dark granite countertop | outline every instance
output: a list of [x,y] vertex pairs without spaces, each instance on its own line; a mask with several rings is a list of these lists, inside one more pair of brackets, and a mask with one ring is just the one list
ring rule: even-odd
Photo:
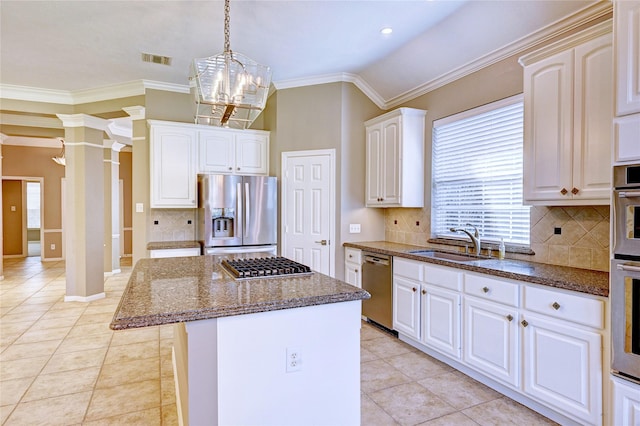
[[147,242],[147,250],[177,249],[188,248],[200,248],[201,246],[200,242],[196,241],[163,241],[159,242]]
[[223,269],[219,262],[224,256],[203,256],[151,259],[141,259],[135,265],[126,288],[110,325],[111,329],[118,330],[262,312],[349,301],[367,299],[371,296],[366,291],[319,273],[313,273],[299,276],[236,280]]
[[432,249],[445,252],[441,247],[427,246],[419,246],[381,241],[371,242],[349,242],[342,244],[346,247],[350,247],[372,252],[407,258],[466,270],[511,279],[575,291],[592,295],[608,297],[609,291],[609,274],[605,272],[516,260],[509,259],[499,260],[495,258],[465,262],[459,262],[421,256],[409,253],[411,251],[422,249]]

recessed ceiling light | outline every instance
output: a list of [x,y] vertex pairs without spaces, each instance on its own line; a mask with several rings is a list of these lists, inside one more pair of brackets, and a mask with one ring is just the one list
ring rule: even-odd
[[381,34],[386,35],[388,35],[392,33],[393,32],[392,28],[388,27],[387,27],[380,29]]

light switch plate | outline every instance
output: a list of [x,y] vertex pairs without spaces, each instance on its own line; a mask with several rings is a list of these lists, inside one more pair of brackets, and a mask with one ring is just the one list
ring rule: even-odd
[[360,233],[361,231],[361,224],[350,224],[349,227],[349,232],[352,233]]
[[135,208],[137,213],[141,213],[144,212],[144,207],[143,203],[136,203],[136,204]]

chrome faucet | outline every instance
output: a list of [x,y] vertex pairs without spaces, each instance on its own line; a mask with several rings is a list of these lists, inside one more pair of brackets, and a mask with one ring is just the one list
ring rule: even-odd
[[[450,228],[450,232],[463,232],[468,235],[472,242],[474,251],[476,255],[480,255],[481,251],[481,242],[479,234],[477,227],[471,224],[467,223],[464,228]],[[470,227],[474,230],[473,234],[466,229],[466,227]]]

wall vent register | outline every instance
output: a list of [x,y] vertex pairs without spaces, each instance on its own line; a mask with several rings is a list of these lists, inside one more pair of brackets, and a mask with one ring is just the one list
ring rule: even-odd
[[300,275],[309,275],[313,273],[309,267],[299,263],[283,257],[262,257],[260,258],[253,258],[228,260],[226,259],[221,262],[222,266],[236,279],[264,278],[269,277]]

